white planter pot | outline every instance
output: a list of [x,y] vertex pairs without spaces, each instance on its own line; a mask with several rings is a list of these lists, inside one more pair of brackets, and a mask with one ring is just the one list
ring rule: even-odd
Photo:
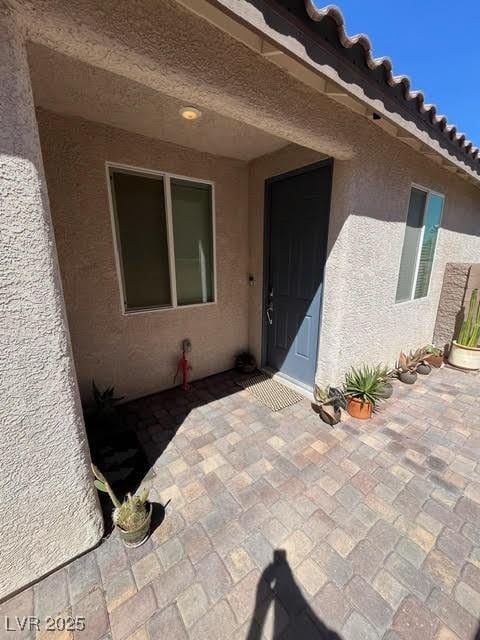
[[476,370],[480,369],[480,347],[469,347],[457,344],[457,342],[453,340],[448,358],[450,364],[456,367],[469,370]]

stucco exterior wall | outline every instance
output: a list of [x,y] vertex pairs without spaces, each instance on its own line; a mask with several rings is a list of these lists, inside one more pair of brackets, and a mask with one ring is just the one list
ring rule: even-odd
[[[432,341],[439,297],[446,261],[472,262],[480,252],[480,191],[475,187],[439,168],[436,164],[423,161],[412,149],[390,138],[381,130],[372,131],[368,143],[357,138],[357,154],[352,161],[336,161],[334,168],[329,246],[325,277],[325,292],[317,376],[320,383],[338,382],[348,367],[366,362],[393,363],[401,349],[415,348]],[[428,295],[422,299],[396,304],[395,298],[410,190],[413,182],[444,194],[446,198]]]
[[[77,372],[82,398],[89,400],[92,378],[101,386],[113,384],[118,394],[131,398],[171,387],[179,358],[182,338],[190,338],[194,347],[190,355],[193,379],[204,377],[232,367],[234,353],[248,346],[247,306],[248,302],[248,271],[247,166],[242,162],[214,156],[77,118],[70,118],[39,110],[38,120],[67,311]],[[217,304],[123,315],[121,308],[105,170],[106,161],[215,181]]]
[[47,573],[96,544],[103,532],[103,522],[89,470],[89,455],[78,395],[58,268],[22,30],[17,25],[4,3],[0,1],[0,214],[2,267],[0,277],[0,304],[1,328],[0,367],[1,427],[0,448],[1,468],[0,503],[2,507],[0,522],[0,599]]

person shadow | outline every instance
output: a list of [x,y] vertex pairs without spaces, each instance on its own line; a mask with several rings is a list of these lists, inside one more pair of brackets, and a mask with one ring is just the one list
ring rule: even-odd
[[[326,626],[309,605],[296,582],[287,558],[287,552],[282,549],[275,549],[273,555],[273,561],[265,568],[257,585],[255,604],[255,608],[246,640],[261,640],[267,618],[272,627],[267,636],[273,639],[291,640],[342,640],[338,634]],[[273,606],[273,615],[271,610]]]

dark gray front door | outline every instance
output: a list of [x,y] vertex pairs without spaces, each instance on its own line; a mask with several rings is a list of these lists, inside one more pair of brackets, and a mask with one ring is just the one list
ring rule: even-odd
[[267,366],[308,387],[313,387],[316,367],[324,268],[326,257],[332,170],[331,162],[267,181],[267,236],[269,259],[265,301],[265,320],[267,344],[266,354]]

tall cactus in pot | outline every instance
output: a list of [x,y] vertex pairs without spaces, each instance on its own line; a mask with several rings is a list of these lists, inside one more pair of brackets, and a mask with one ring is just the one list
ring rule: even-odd
[[474,289],[471,296],[467,317],[463,323],[457,339],[457,344],[468,347],[477,347],[480,339],[480,303],[478,299],[478,289]]
[[471,295],[467,316],[463,322],[457,340],[453,340],[448,357],[448,360],[450,364],[461,369],[472,370],[480,370],[480,349],[479,345],[480,335],[480,303],[478,297],[479,289],[474,289]]

